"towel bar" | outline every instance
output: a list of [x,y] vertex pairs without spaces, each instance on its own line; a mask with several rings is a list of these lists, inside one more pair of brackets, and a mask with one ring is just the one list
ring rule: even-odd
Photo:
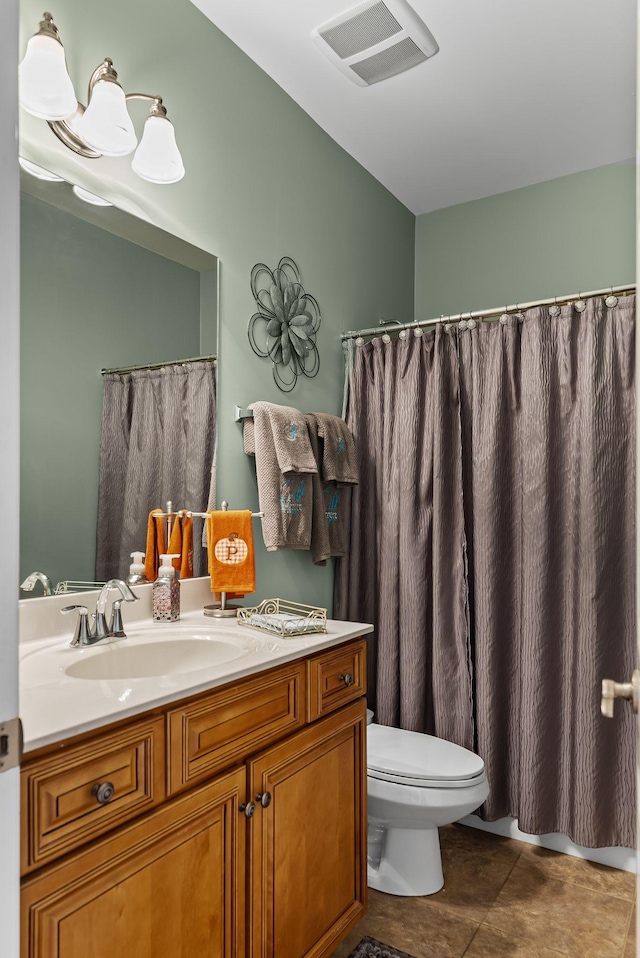
[[245,419],[253,419],[254,415],[253,410],[249,409],[244,409],[237,405],[234,405],[234,422],[240,422]]

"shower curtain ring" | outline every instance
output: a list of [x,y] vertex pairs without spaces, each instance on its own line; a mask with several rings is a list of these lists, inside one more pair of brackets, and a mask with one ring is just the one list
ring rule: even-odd
[[467,322],[467,328],[469,329],[473,329],[475,328],[477,324],[475,320],[473,318],[472,311],[470,311],[469,315],[469,319]]
[[501,325],[506,325],[508,322],[509,318],[508,309],[508,305],[505,305],[504,312],[499,318],[499,321]]
[[613,291],[612,285],[610,288],[610,296],[607,297],[605,301],[607,307],[612,308],[617,305],[618,300]]
[[554,305],[550,307],[549,312],[550,316],[556,317],[556,316],[560,315],[561,311],[561,307],[558,306],[557,302],[557,298],[558,297],[554,296]]
[[422,329],[419,325],[418,321],[416,318],[414,325],[414,327],[413,332],[415,337],[419,337],[422,336]]
[[579,299],[575,302],[574,307],[579,313],[583,312],[586,308],[586,302],[582,298],[582,294],[579,290]]

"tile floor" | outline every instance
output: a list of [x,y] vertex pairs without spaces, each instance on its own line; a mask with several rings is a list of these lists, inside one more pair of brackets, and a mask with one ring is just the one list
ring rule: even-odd
[[419,958],[580,958],[635,958],[635,875],[460,825],[452,825],[440,830],[445,886],[438,894],[422,898],[405,898],[380,894],[369,888],[369,913],[330,958],[346,958],[366,934]]

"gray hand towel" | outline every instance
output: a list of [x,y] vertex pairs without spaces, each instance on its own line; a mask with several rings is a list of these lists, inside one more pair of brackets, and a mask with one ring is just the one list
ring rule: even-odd
[[[259,504],[264,516],[261,522],[266,551],[297,550],[309,549],[311,543],[313,502],[310,473],[318,473],[304,418],[300,412],[290,407],[280,407],[267,403],[256,403],[249,407],[254,409],[254,419],[244,419],[243,429],[245,452],[255,456]],[[289,443],[294,449],[290,451],[284,443]],[[300,471],[295,471],[294,465],[298,466]]]
[[[344,530],[344,514],[346,489],[340,489],[335,481],[323,482],[319,474],[312,476],[313,506],[311,549],[313,562],[317,565],[325,565],[327,557],[344,557],[347,551]],[[307,414],[305,418],[312,448],[317,462],[321,464],[323,441],[319,439],[316,414]]]
[[338,417],[323,413],[314,413],[317,424],[318,435],[323,441],[323,447],[321,469],[322,478],[326,482],[332,481],[352,485],[358,484],[358,472],[354,439],[349,429],[344,421]]
[[292,407],[260,401],[250,404],[248,408],[253,410],[254,450],[259,440],[259,436],[271,431],[273,444],[280,471],[284,475],[317,472],[317,466],[310,443],[304,416],[300,411]]

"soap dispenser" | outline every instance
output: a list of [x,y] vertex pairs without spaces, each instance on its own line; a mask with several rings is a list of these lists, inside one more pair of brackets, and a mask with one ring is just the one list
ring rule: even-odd
[[175,570],[170,560],[181,557],[177,554],[160,554],[161,565],[158,572],[158,576],[153,585],[153,620],[158,621],[175,621],[179,619],[180,613],[180,582],[175,577]]
[[128,585],[139,584],[147,582],[145,575],[145,566],[143,561],[145,557],[145,553],[141,552],[132,552],[131,557],[133,561],[130,566],[128,575],[126,581]]

